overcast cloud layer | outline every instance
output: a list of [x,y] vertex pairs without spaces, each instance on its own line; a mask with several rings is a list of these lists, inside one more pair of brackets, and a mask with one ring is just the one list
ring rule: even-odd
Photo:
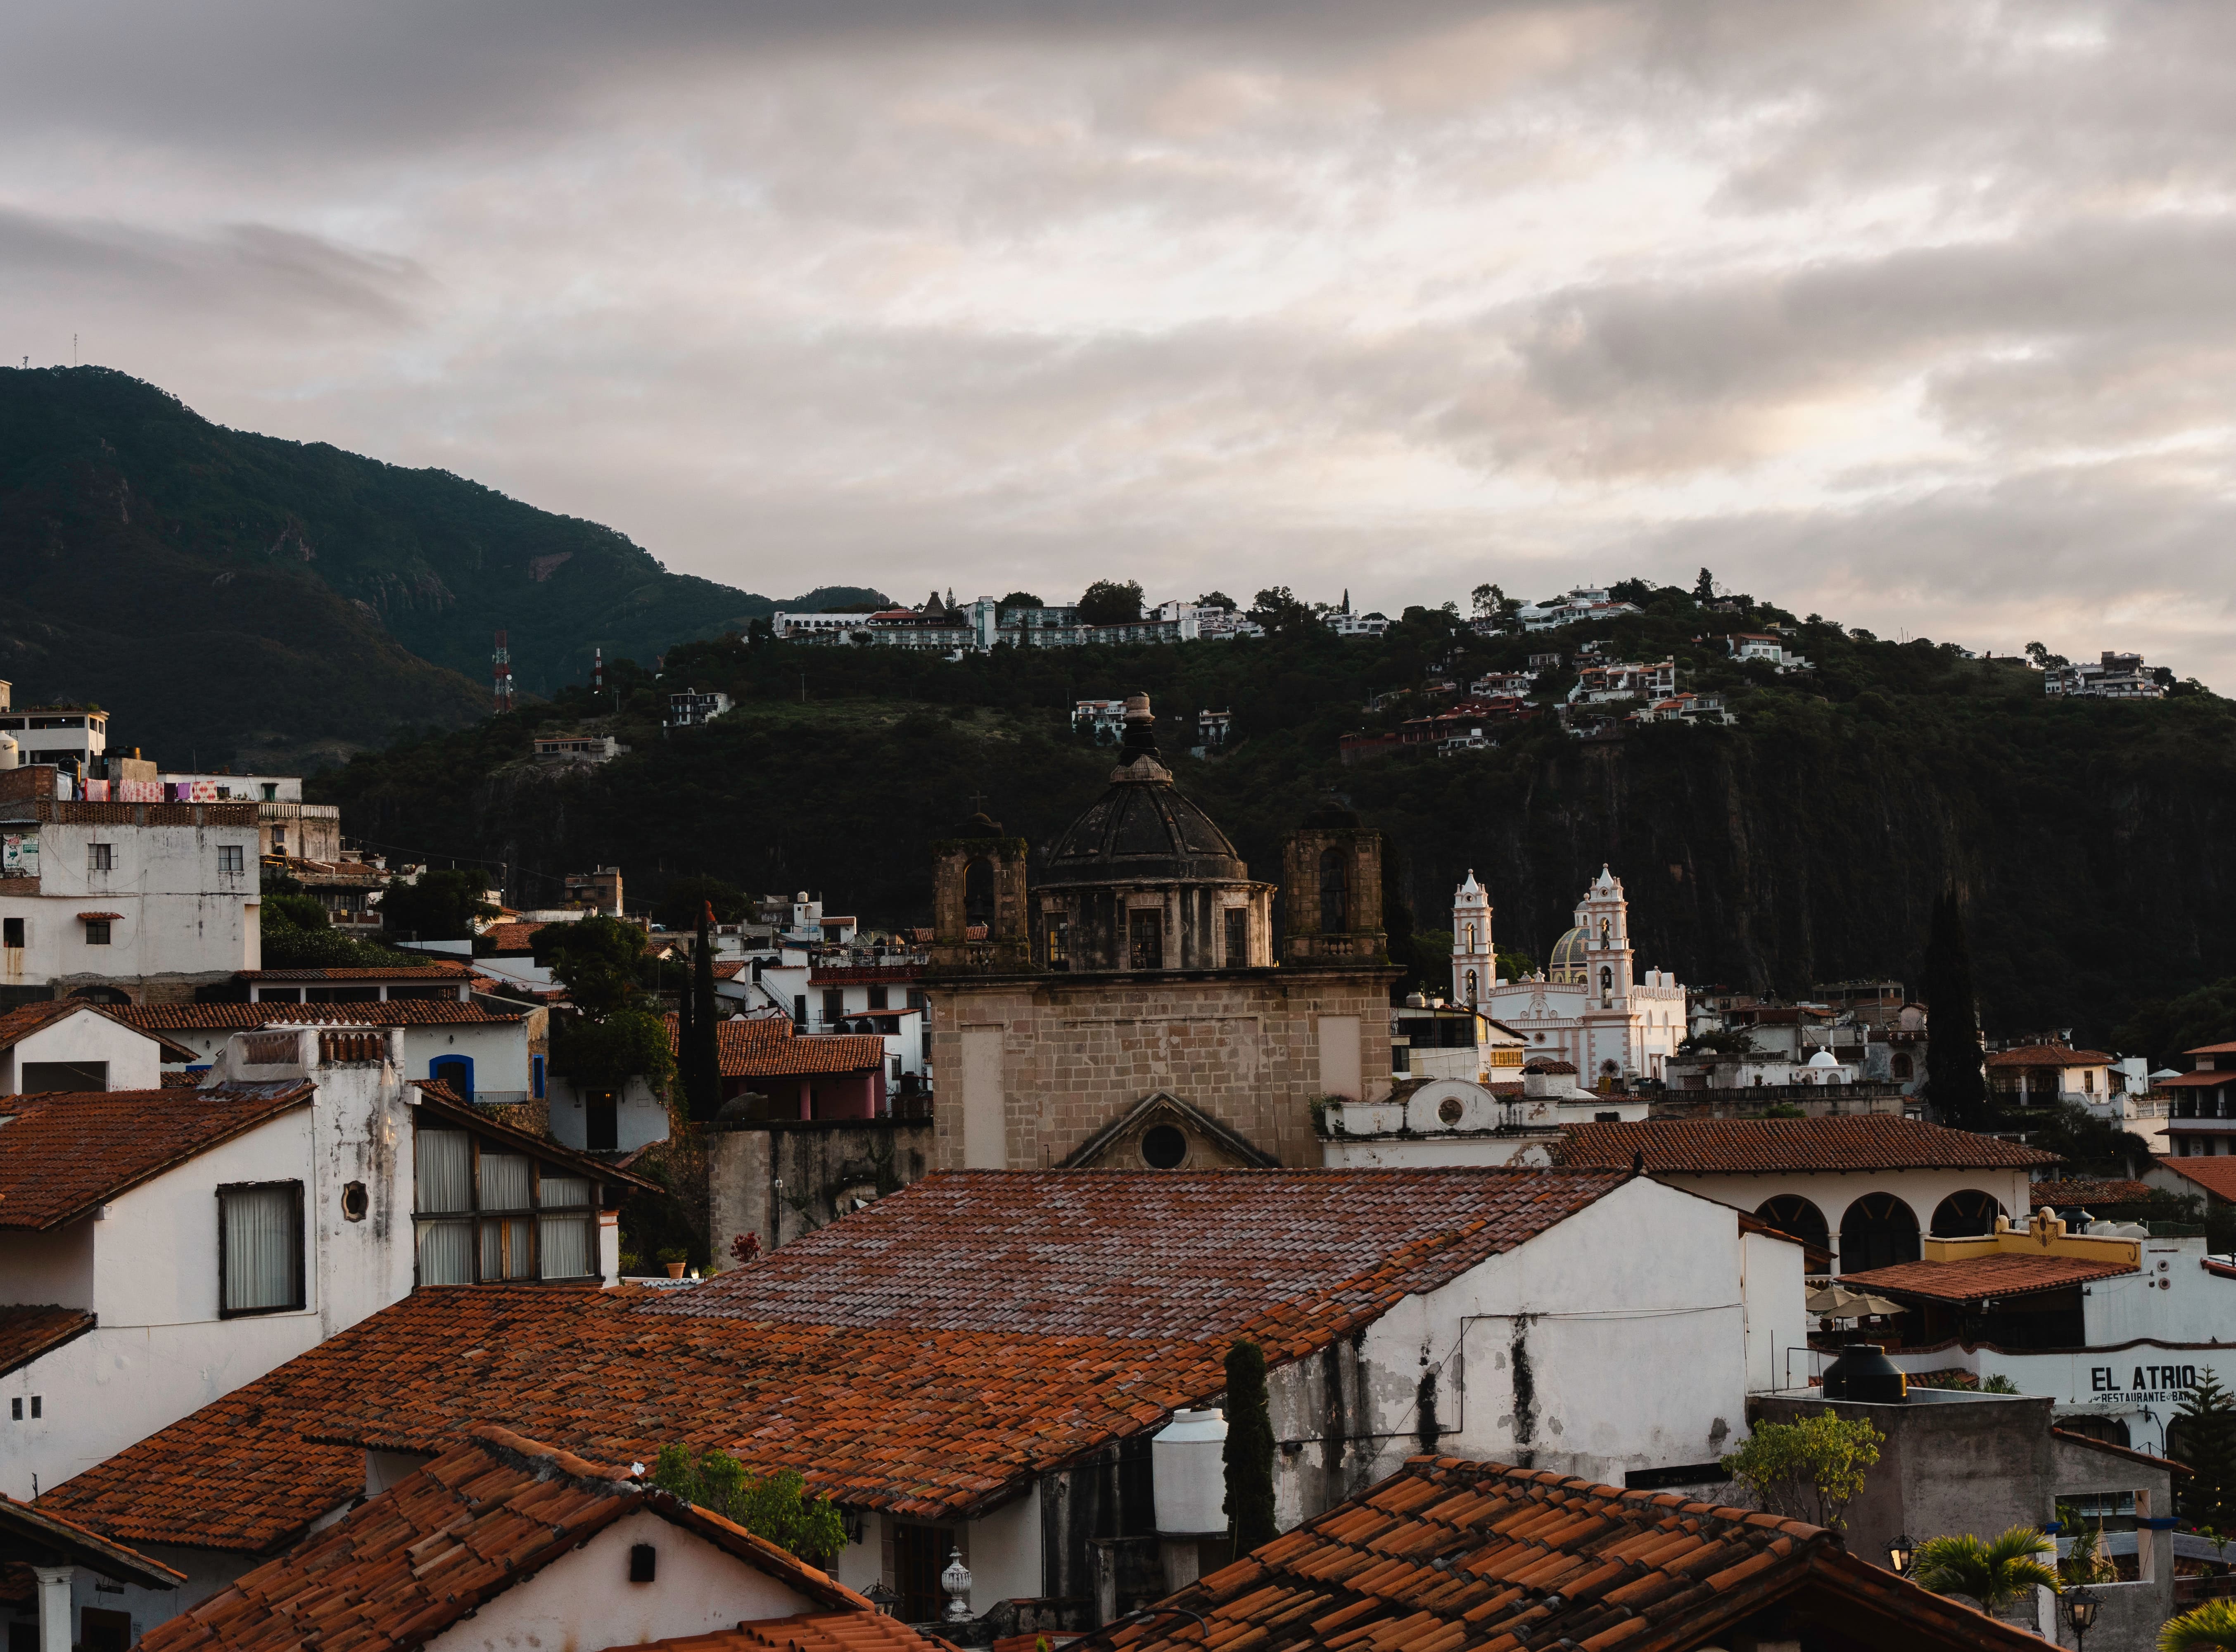
[[2073,656],[2119,646],[2235,689],[2236,9],[2223,0],[1993,4],[1687,0],[1667,5],[811,3],[709,6],[155,4],[14,6],[0,23],[0,354],[107,363],[161,385],[220,422],[454,470],[547,508],[608,522],[677,568],[779,596],[827,582],[1067,597],[1101,576],[1138,577],[1154,598],[1280,584],[1392,612],[1495,580],[1519,596],[1637,573],[1687,583],[1704,563],[1727,585],[1862,626],[2009,651],[2037,638]]

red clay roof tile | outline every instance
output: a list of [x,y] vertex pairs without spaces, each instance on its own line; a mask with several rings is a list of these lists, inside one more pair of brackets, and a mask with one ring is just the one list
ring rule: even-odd
[[280,1089],[62,1092],[0,1099],[0,1229],[43,1229],[64,1224],[134,1187],[312,1099],[314,1087],[307,1082]]
[[[717,1046],[721,1074],[726,1077],[756,1077],[865,1071],[882,1068],[885,1055],[882,1036],[869,1034],[798,1036],[792,1022],[780,1017],[724,1020],[717,1023]],[[671,1050],[680,1054],[677,1016],[667,1016]]]
[[2021,1045],[1987,1055],[1985,1063],[1989,1069],[2106,1066],[2114,1058],[2108,1053],[2092,1050],[2076,1050],[2060,1043]]
[[2029,1208],[2036,1209],[2048,1207],[2062,1209],[2092,1205],[2106,1206],[2144,1201],[2151,1197],[2154,1190],[2144,1181],[2127,1180],[2075,1179],[2036,1181],[2029,1185]]
[[293,1004],[283,1002],[205,1004],[184,1004],[115,1007],[114,1016],[126,1024],[153,1031],[242,1030],[273,1025],[310,1023],[397,1026],[431,1024],[517,1024],[524,1015],[492,1012],[478,1004],[450,999],[410,999],[379,1002]]
[[1708,1643],[1768,1604],[1798,1595],[1830,1607],[1861,1645],[1900,1645],[1929,1652],[2040,1647],[2041,1642],[1842,1553],[1828,1532],[1792,1521],[1496,1464],[1421,1458],[1378,1485],[1167,1598],[1164,1610],[1143,1621],[1124,1621],[1074,1644],[1079,1652],[1201,1652],[1205,1647],[1262,1652],[1323,1649],[1397,1649],[1571,1646],[1663,1652]]
[[2059,1162],[2057,1155],[1984,1135],[1951,1129],[1894,1115],[1857,1115],[1803,1119],[1687,1119],[1580,1124],[1567,1127],[1558,1158],[1566,1165],[1608,1168],[1629,1167],[1634,1154],[1642,1153],[1648,1171],[1692,1173],[1959,1168],[2017,1168]]
[[2178,1175],[2220,1200],[2236,1201],[2236,1157],[2224,1155],[2206,1155],[2160,1156],[2154,1161],[2156,1166]]
[[1843,1274],[1839,1283],[1851,1290],[1884,1292],[1950,1303],[1965,1303],[2028,1294],[2139,1272],[2136,1265],[2093,1261],[2056,1255],[1995,1254],[1945,1261],[1921,1260]]
[[292,1550],[149,1632],[140,1643],[146,1652],[287,1652],[311,1642],[334,1652],[359,1649],[409,1652],[516,1584],[534,1576],[617,1519],[639,1511],[654,1512],[774,1578],[816,1604],[867,1617],[878,1616],[865,1599],[786,1551],[721,1517],[626,1478],[626,1471],[598,1465],[499,1429],[484,1429]]
[[0,1307],[0,1376],[10,1372],[93,1328],[96,1321],[93,1313],[79,1309],[52,1306]]

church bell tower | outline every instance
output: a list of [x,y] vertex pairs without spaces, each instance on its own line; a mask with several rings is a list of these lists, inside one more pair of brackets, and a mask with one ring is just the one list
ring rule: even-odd
[[1483,1002],[1496,980],[1491,930],[1492,910],[1484,890],[1475,879],[1471,869],[1455,893],[1452,920],[1452,1003],[1474,1007]]

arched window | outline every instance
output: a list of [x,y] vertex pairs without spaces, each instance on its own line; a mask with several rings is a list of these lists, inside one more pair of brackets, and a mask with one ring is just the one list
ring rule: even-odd
[[1844,1214],[1841,1233],[1840,1271],[1845,1274],[1920,1260],[1919,1229],[1914,1214],[1906,1203],[1890,1193],[1868,1194],[1851,1203]]
[[1755,1215],[1772,1227],[1818,1250],[1830,1252],[1828,1221],[1819,1208],[1807,1199],[1797,1195],[1781,1195],[1765,1202],[1758,1209]]
[[1476,934],[1475,926],[1471,924],[1467,924],[1463,928],[1464,940],[1463,951],[1472,954],[1476,949]]
[[1935,1236],[1952,1238],[1986,1235],[1994,1233],[1996,1216],[2004,1214],[1999,1201],[1987,1192],[1968,1188],[1943,1199],[1933,1214],[1930,1230]]
[[1611,926],[1610,920],[1602,917],[1600,923],[1600,941],[1603,948],[1610,945]]
[[1464,991],[1466,1002],[1471,1006],[1478,1002],[1478,979],[1476,971],[1470,969],[1464,973]]
[[1894,1079],[1903,1081],[1910,1080],[1914,1075],[1912,1058],[1908,1054],[1895,1054],[1891,1060],[1891,1074]]
[[992,938],[996,902],[995,868],[990,859],[980,858],[970,861],[966,872],[964,899],[966,925],[988,925],[988,938]]
[[1600,984],[1602,1001],[1603,1004],[1611,1004],[1612,996],[1613,977],[1611,968],[1603,966],[1600,972]]
[[1332,848],[1323,852],[1319,862],[1320,928],[1323,934],[1338,934],[1350,930],[1346,859],[1340,850]]

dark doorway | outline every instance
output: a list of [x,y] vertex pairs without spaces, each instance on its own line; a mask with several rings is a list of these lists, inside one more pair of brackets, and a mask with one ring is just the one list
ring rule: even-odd
[[464,1056],[446,1056],[431,1062],[430,1078],[444,1083],[463,1101],[470,1103],[473,1100],[472,1063]]
[[128,1612],[88,1607],[81,1609],[81,1636],[79,1652],[128,1652],[132,1642],[131,1618]]
[[899,1524],[893,1526],[893,1585],[901,1596],[897,1614],[904,1622],[921,1623],[939,1621],[947,1601],[938,1581],[957,1543],[951,1528]]
[[610,1151],[617,1149],[617,1104],[614,1091],[592,1091],[585,1099],[586,1118],[586,1149],[591,1151]]
[[966,870],[964,899],[966,925],[987,925],[989,938],[992,936],[996,903],[995,867],[990,860],[982,858],[971,860]]
[[1844,1274],[1919,1260],[1921,1254],[1917,1222],[1909,1207],[1897,1196],[1884,1192],[1867,1195],[1851,1203],[1845,1213],[1841,1234],[1840,1271]]
[[107,1062],[26,1062],[22,1064],[18,1087],[22,1093],[105,1091],[109,1088]]

